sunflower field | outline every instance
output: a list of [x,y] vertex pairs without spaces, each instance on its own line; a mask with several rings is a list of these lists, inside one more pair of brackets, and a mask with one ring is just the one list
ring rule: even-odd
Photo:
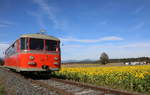
[[62,67],[62,68],[59,72],[55,72],[54,75],[56,77],[62,78],[64,79],[75,80],[75,81],[88,83],[100,86],[110,87],[113,88],[129,90],[131,91],[144,92],[150,93],[150,65],[139,65],[135,66],[121,66],[103,67]]

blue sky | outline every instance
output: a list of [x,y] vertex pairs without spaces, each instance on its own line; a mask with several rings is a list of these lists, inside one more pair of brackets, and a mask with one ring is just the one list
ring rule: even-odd
[[61,46],[62,52],[62,60],[79,60],[90,59],[94,60],[98,59],[101,53],[105,52],[112,58],[124,58],[131,57],[150,56],[150,23],[150,1],[148,0],[0,0],[0,56],[3,56],[2,52],[8,47],[10,43],[11,43],[22,34],[29,33],[36,33],[40,31],[40,29],[45,29],[48,35],[56,36],[61,39],[63,46]]

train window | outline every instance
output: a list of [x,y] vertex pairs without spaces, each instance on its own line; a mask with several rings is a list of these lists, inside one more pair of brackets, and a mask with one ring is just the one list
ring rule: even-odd
[[49,51],[56,51],[57,45],[57,41],[47,40],[46,41],[46,50]]
[[40,39],[38,39],[30,38],[30,49],[33,50],[43,50],[44,48],[44,40]]
[[18,44],[16,40],[15,45],[15,51],[16,53],[17,49]]
[[9,48],[5,51],[5,55],[8,56],[8,54]]
[[11,55],[15,53],[16,52],[15,48],[15,44],[12,45]]
[[28,48],[28,39],[26,38],[21,38],[21,50],[29,49]]
[[7,50],[7,56],[11,56],[12,55],[16,52],[15,49],[14,44],[10,46]]

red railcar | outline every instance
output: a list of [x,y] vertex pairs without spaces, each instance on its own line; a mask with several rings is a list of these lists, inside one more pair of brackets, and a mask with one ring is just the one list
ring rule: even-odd
[[20,38],[15,41],[5,52],[5,62],[4,66],[8,68],[13,69],[19,72],[21,71],[25,72],[34,71],[38,72],[45,71],[56,71],[60,69],[61,62],[60,47],[60,41],[58,38],[51,36],[50,36],[43,34],[27,34],[20,36]]

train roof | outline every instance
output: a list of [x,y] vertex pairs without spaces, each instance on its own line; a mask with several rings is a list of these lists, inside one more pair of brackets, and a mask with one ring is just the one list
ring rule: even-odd
[[55,37],[43,34],[24,34],[20,36],[22,37],[20,38],[24,37],[35,38],[41,39],[45,39],[52,40],[59,41],[61,40]]

